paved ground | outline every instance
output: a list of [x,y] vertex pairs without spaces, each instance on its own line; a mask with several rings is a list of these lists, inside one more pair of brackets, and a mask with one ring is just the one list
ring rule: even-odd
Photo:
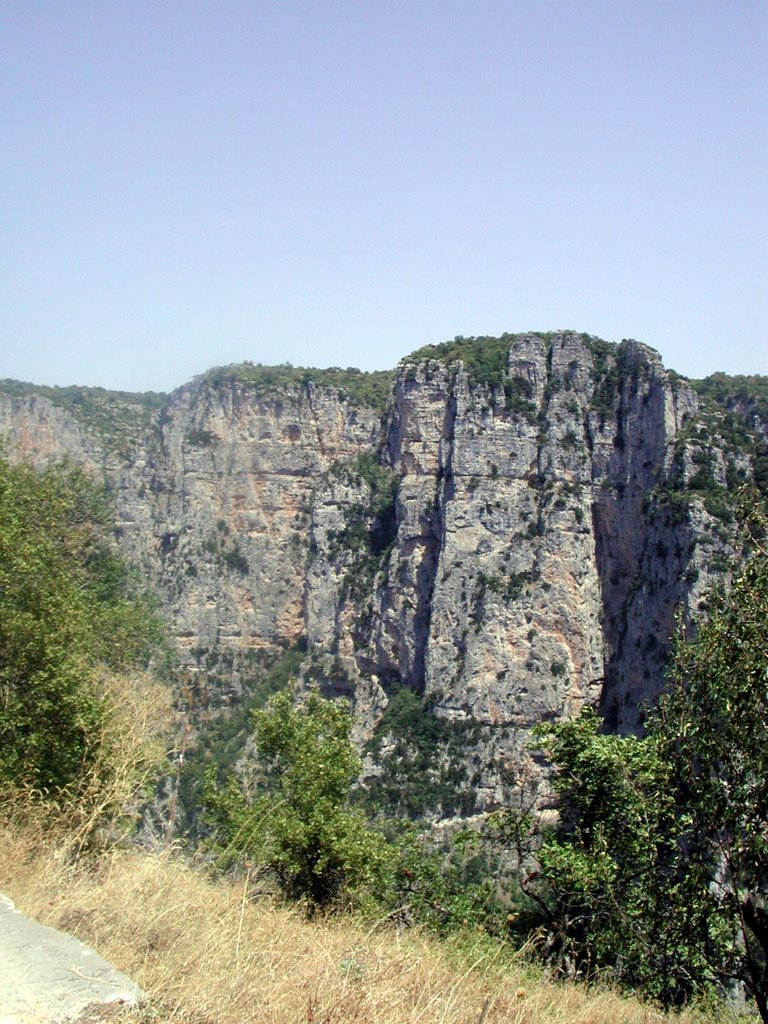
[[135,984],[87,947],[72,937],[32,921],[16,910],[10,900],[0,895],[0,1024],[46,1024],[91,1019],[100,1005],[121,1002],[134,1006],[141,998],[141,993]]

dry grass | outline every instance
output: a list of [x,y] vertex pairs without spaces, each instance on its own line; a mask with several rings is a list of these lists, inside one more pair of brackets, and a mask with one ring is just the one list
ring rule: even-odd
[[443,945],[416,933],[399,936],[386,926],[372,928],[351,919],[305,921],[298,911],[247,898],[248,884],[209,880],[175,854],[151,855],[135,850],[115,850],[96,861],[67,862],[58,845],[28,821],[23,825],[6,824],[0,835],[0,887],[29,915],[79,936],[141,985],[150,997],[149,1007],[128,1017],[132,1021],[189,1024],[509,1024],[648,1024],[670,1020],[689,1024],[702,1019],[691,1012],[672,1018],[609,991],[586,991],[576,986],[551,984],[529,966],[501,961],[502,947],[479,936],[474,948]]
[[[34,826],[41,835],[49,831],[55,836],[60,858],[76,857],[89,847],[102,848],[116,843],[135,829],[138,808],[146,791],[166,763],[173,718],[170,688],[146,673],[135,671],[118,673],[97,667],[92,678],[93,692],[104,705],[104,716],[90,738],[88,761],[75,785],[61,791],[56,799],[26,789],[4,790],[0,795],[0,827],[12,827],[21,822],[30,829]],[[59,827],[63,818],[67,827]]]

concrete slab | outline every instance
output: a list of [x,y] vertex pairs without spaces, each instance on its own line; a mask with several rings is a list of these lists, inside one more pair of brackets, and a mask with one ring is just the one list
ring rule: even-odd
[[56,1024],[67,1021],[76,1021],[96,1004],[138,1004],[144,997],[137,985],[89,948],[71,936],[35,922],[17,911],[10,900],[0,895],[0,1024]]

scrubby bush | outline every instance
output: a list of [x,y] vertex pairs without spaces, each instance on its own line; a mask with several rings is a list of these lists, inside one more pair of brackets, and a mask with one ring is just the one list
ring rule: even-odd
[[115,518],[105,491],[79,470],[58,466],[41,471],[0,458],[0,784],[58,797],[91,787],[97,775],[104,784],[111,770],[118,771],[116,753],[120,743],[119,713],[113,699],[118,688],[124,698],[131,688],[116,681],[147,665],[160,644],[161,629],[148,600],[138,595],[125,563],[115,553],[110,530]]
[[362,766],[350,740],[351,719],[345,702],[324,700],[312,692],[303,707],[294,706],[289,691],[276,694],[264,709],[254,713],[254,737],[265,773],[259,790],[251,799],[233,778],[220,790],[211,776],[205,799],[209,823],[215,827],[217,844],[225,860],[248,858],[270,869],[286,897],[307,900],[310,906],[327,906],[344,898],[354,902],[356,894],[374,890],[384,877],[391,852],[382,836],[368,827],[362,812],[349,806],[350,785]]

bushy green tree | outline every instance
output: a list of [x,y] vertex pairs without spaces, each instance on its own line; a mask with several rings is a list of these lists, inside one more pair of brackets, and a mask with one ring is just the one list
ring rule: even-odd
[[401,924],[417,925],[442,935],[476,929],[499,935],[505,930],[507,908],[498,897],[496,871],[499,866],[484,847],[483,836],[476,829],[462,829],[436,844],[434,835],[419,828],[413,821],[395,820],[386,822],[387,835],[392,847],[392,854],[388,872],[376,894],[380,914]]
[[127,567],[115,554],[112,533],[114,518],[106,492],[80,470],[59,466],[42,471],[0,458],[0,784],[53,793],[75,788],[96,757],[103,757],[104,725],[110,713],[98,672],[104,666],[119,671],[145,665],[160,639],[160,629],[146,601],[136,596]]
[[555,786],[560,798],[560,823],[539,850],[541,870],[531,891],[548,920],[551,949],[574,970],[586,973],[605,971],[667,1005],[676,1005],[698,992],[739,982],[752,995],[763,1021],[768,1021],[768,626],[768,561],[765,517],[753,511],[752,551],[728,588],[716,589],[710,596],[708,612],[691,638],[681,635],[677,641],[670,686],[643,739],[600,735],[597,716],[585,711],[576,721],[544,726],[538,733],[556,768]]
[[460,835],[440,849],[411,823],[381,819],[371,826],[360,809],[349,804],[362,763],[350,739],[351,716],[346,701],[329,701],[312,692],[302,705],[295,705],[289,691],[282,691],[253,715],[254,733],[262,774],[250,794],[232,777],[222,788],[216,785],[216,768],[209,771],[204,801],[212,842],[222,866],[246,862],[269,869],[286,897],[306,901],[310,908],[349,905],[384,918],[422,926],[443,933],[469,926],[499,930],[500,910],[482,851],[475,850],[470,833]]
[[350,740],[351,718],[346,701],[327,701],[311,692],[303,706],[294,706],[290,692],[284,691],[273,697],[265,708],[254,713],[255,742],[266,773],[262,791],[250,800],[233,779],[220,790],[210,783],[205,797],[209,820],[216,828],[218,844],[231,856],[252,858],[272,869],[283,892],[290,898],[306,899],[313,906],[326,906],[338,900],[374,891],[386,874],[392,853],[383,837],[368,826],[362,812],[349,806],[350,788],[362,765]]
[[522,883],[543,910],[549,933],[547,955],[566,973],[591,978],[607,973],[622,984],[640,990],[665,1006],[677,1006],[708,987],[713,977],[703,953],[708,925],[703,905],[704,885],[699,876],[683,871],[678,815],[669,765],[661,758],[656,737],[638,738],[600,734],[598,716],[585,710],[576,720],[540,728],[539,736],[557,769],[554,784],[560,799],[560,824],[545,840],[539,853],[540,871],[532,887]]
[[768,743],[768,553],[765,544],[768,523],[763,513],[752,511],[752,553],[727,590],[719,587],[710,595],[708,615],[692,640],[678,640],[671,690],[662,702],[653,730],[674,784],[679,809],[678,826],[687,875],[707,880],[702,890],[705,911],[711,923],[705,955],[719,978],[741,980],[754,997],[763,1021],[768,1021]]

